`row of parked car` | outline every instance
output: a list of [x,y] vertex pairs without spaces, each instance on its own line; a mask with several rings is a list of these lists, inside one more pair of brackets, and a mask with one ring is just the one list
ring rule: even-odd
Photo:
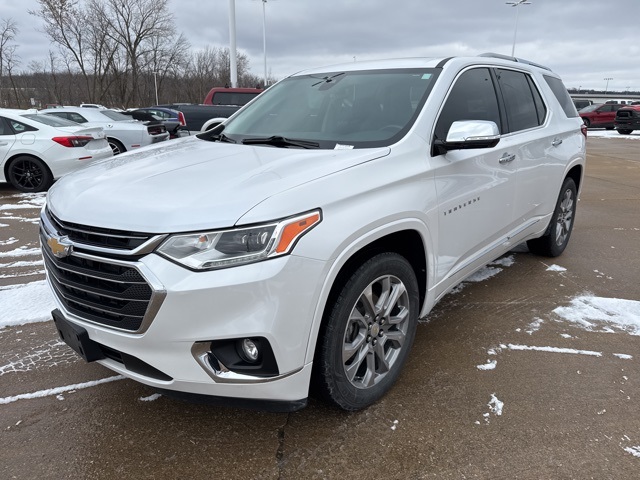
[[93,161],[177,137],[183,134],[177,112],[175,121],[171,120],[163,121],[161,115],[153,115],[161,112],[131,112],[127,114],[104,108],[90,108],[86,107],[60,107],[41,110],[22,110],[0,109],[0,182],[8,182],[16,189],[26,192],[38,192],[47,190],[56,179]]
[[640,129],[640,104],[604,103],[606,104],[593,104],[585,107],[579,110],[580,116],[587,127],[596,127],[611,130],[615,128],[620,134],[630,134],[635,130]]

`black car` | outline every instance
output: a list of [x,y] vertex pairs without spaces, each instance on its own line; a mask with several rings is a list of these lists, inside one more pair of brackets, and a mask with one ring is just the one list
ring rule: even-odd
[[617,110],[615,118],[614,128],[621,134],[629,134],[636,130],[640,130],[640,105],[629,105]]
[[144,122],[148,125],[151,125],[155,123],[163,123],[170,134],[170,138],[177,138],[189,135],[184,119],[184,115],[179,111],[161,108],[140,108],[123,112],[122,113],[131,116],[135,119]]

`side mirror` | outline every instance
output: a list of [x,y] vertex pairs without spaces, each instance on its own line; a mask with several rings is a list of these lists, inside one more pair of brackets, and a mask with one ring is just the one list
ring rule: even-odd
[[453,122],[444,141],[437,139],[433,141],[433,149],[434,155],[441,155],[451,150],[466,149],[493,148],[500,142],[500,134],[496,123],[492,121],[476,120],[463,120]]

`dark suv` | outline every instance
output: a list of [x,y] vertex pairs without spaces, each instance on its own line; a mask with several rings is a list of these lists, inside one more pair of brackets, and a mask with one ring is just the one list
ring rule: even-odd
[[640,105],[630,105],[620,108],[616,113],[614,125],[619,134],[630,134],[635,130],[640,129]]

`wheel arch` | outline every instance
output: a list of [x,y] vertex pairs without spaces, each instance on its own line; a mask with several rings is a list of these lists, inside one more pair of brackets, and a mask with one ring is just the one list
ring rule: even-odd
[[430,262],[428,256],[429,246],[424,234],[417,229],[405,228],[382,235],[356,247],[334,261],[335,273],[329,272],[324,291],[326,295],[321,295],[314,317],[314,321],[307,346],[306,362],[311,362],[316,356],[318,345],[318,339],[322,334],[327,313],[335,301],[345,283],[360,265],[379,253],[388,252],[397,253],[407,259],[413,269],[418,283],[419,293],[419,315],[427,298],[427,292]]
[[43,163],[49,172],[53,179],[53,174],[47,162],[35,154],[21,152],[23,153],[16,153],[11,156],[4,161],[3,170],[4,179],[8,182],[9,177],[8,175],[9,167],[14,159],[21,157],[28,157],[36,159]]
[[572,178],[576,186],[578,192],[580,192],[582,184],[582,180],[584,171],[584,166],[581,164],[577,164],[570,168],[566,174],[564,178]]

